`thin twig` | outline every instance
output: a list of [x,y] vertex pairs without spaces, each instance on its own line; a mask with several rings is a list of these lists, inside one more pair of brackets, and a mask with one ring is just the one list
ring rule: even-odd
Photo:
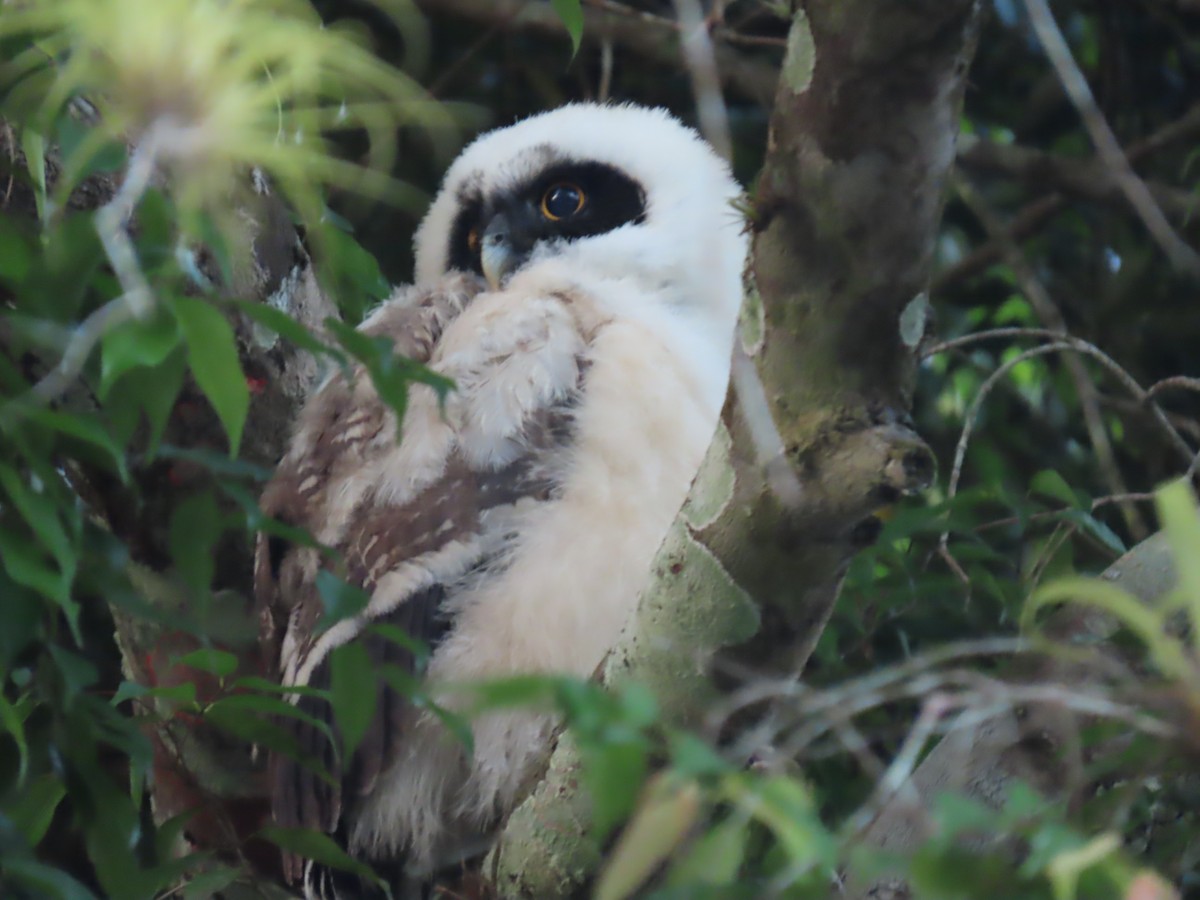
[[600,56],[601,60],[600,77],[597,92],[597,100],[601,103],[606,103],[610,95],[613,71],[614,55],[612,38],[604,37],[600,43]]
[[138,262],[135,248],[126,230],[126,224],[151,181],[156,169],[164,129],[170,131],[170,124],[154,124],[133,151],[121,187],[110,201],[98,210],[95,217],[96,228],[111,265],[125,291],[91,313],[75,330],[58,364],[32,387],[31,396],[39,405],[52,403],[67,391],[81,372],[95,346],[108,330],[134,318],[144,319],[153,311],[155,299]]
[[681,34],[681,48],[692,86],[701,132],[724,159],[732,160],[732,143],[729,129],[727,108],[722,93],[714,46],[699,0],[674,0]]
[[31,390],[32,398],[40,404],[48,404],[60,398],[72,385],[82,370],[94,347],[108,330],[134,318],[134,305],[126,294],[122,294],[93,311],[75,330],[58,364],[37,382]]
[[[753,361],[738,343],[734,349],[731,373],[731,382],[750,437],[769,489],[785,509],[797,509],[804,499],[804,488],[787,458],[785,444],[773,418],[765,388]],[[682,50],[691,81],[701,132],[711,145],[727,160],[731,158],[732,142],[715,53],[703,11],[697,0],[675,0],[682,38]]]
[[932,345],[921,352],[924,358],[984,340],[1003,338],[1024,338],[1049,339],[1069,345],[1071,349],[1090,355],[1106,367],[1138,402],[1146,405],[1157,423],[1163,428],[1175,449],[1191,463],[1195,453],[1159,406],[1148,397],[1147,392],[1123,367],[1093,344],[1075,336],[1062,334],[1045,328],[1008,327],[992,329],[962,336]]
[[1175,389],[1183,389],[1195,392],[1200,392],[1200,378],[1184,376],[1175,376],[1159,380],[1146,391],[1146,397],[1150,398],[1163,391]]
[[1078,111],[1100,157],[1111,170],[1122,190],[1152,236],[1178,270],[1200,279],[1200,255],[1176,233],[1142,181],[1133,170],[1120,145],[1100,110],[1088,84],[1055,20],[1046,0],[1024,0],[1033,27],[1068,96]]
[[[1067,334],[1066,323],[1060,311],[1016,241],[1006,237],[1003,223],[982,194],[961,172],[954,172],[953,181],[959,195],[980,221],[991,238],[999,242],[1005,259],[1013,271],[1022,292],[1046,327],[1057,334]],[[1120,471],[1102,414],[1097,390],[1080,356],[1070,353],[1065,358],[1067,369],[1075,387],[1089,440],[1095,453],[1098,468],[1110,494],[1117,495],[1129,492]],[[1149,534],[1146,522],[1134,505],[1121,505],[1121,512],[1126,524],[1135,540],[1141,540]]]
[[[1128,161],[1134,163],[1178,141],[1192,138],[1200,129],[1200,104],[1191,108],[1187,113],[1144,138],[1131,143],[1125,151]],[[1019,242],[1034,233],[1066,206],[1066,198],[1057,192],[1035,200],[1024,206],[1013,215],[1002,237]],[[1003,251],[998,240],[989,240],[944,270],[935,275],[929,292],[935,296],[948,286],[980,271],[1001,258]],[[959,163],[965,162],[971,151],[969,147],[960,150]]]

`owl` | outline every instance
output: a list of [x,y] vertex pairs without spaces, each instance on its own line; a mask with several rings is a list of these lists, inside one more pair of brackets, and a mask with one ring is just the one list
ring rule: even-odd
[[[360,329],[454,383],[444,402],[431,387],[412,385],[401,423],[362,371],[335,374],[314,392],[297,419],[293,440],[261,499],[263,512],[310,535],[334,553],[261,535],[256,548],[255,585],[265,655],[283,687],[329,687],[331,650],[357,641],[377,667],[396,666],[428,689],[531,673],[591,676],[628,622],[659,545],[680,508],[712,437],[727,388],[746,246],[737,185],[725,162],[695,133],[661,109],[577,103],[483,134],[455,160],[415,237],[415,279],[368,315]],[[492,710],[471,718],[472,747],[457,738],[431,710],[388,681],[378,684],[372,723],[350,760],[342,760],[330,704],[312,694],[290,697],[307,719],[290,721],[300,753],[325,764],[326,776],[281,754],[271,759],[272,811],[277,824],[332,832],[354,856],[426,873],[479,845],[523,797],[550,747],[557,719],[545,710]],[[328,568],[370,597],[361,613],[324,629],[318,580]],[[398,626],[432,650],[418,672],[411,646],[391,639],[380,625]],[[288,881],[310,881],[312,864],[288,855],[284,863]]]

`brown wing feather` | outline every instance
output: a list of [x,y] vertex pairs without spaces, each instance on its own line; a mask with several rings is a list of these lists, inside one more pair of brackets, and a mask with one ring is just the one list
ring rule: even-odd
[[[371,593],[382,575],[451,543],[479,533],[484,512],[525,498],[548,499],[555,487],[537,464],[547,449],[562,445],[569,437],[573,397],[552,408],[538,410],[523,425],[524,455],[498,471],[478,471],[457,454],[450,456],[439,478],[408,503],[385,504],[368,491],[347,519],[337,543],[334,563],[315,548],[291,546],[260,534],[256,556],[255,587],[263,627],[262,646],[277,675],[284,634],[305,636],[299,652],[304,658],[316,640],[315,628],[322,609],[315,582],[320,568],[340,564],[345,580]],[[330,501],[381,446],[376,439],[383,428],[394,428],[394,421],[364,376],[352,384],[337,377],[314,398],[302,414],[295,444],[262,494],[262,511],[293,526],[317,532],[325,519]],[[344,809],[372,790],[401,747],[408,699],[384,679],[378,684],[376,712],[365,736],[340,777],[330,779],[289,757],[272,754],[273,812],[279,825],[337,831]],[[399,351],[426,362],[446,323],[465,305],[470,295],[432,293],[419,303],[377,320],[373,331],[395,339]],[[436,583],[415,591],[379,620],[396,625],[417,639],[434,646],[450,625],[440,613],[446,586]],[[295,736],[301,756],[318,761],[326,773],[337,774],[340,749],[317,727],[290,717],[285,724]],[[414,674],[413,653],[369,629],[353,637],[364,647],[376,670],[389,665]],[[331,705],[322,698],[304,696],[297,700],[297,708],[337,733]],[[328,689],[331,671],[326,657],[313,670],[307,685]],[[285,875],[293,882],[301,875],[302,861],[285,853]]]

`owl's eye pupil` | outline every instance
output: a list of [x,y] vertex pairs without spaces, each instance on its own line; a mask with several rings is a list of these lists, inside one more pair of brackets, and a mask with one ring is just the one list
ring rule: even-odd
[[585,203],[585,195],[582,189],[577,185],[568,183],[561,183],[550,187],[545,193],[542,200],[541,209],[544,216],[554,222],[574,215],[582,209]]

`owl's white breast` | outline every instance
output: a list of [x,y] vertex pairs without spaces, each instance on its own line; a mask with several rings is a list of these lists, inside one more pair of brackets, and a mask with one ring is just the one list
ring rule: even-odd
[[[532,672],[591,676],[630,618],[661,541],[682,504],[714,432],[727,378],[729,347],[667,316],[613,316],[597,312],[599,297],[574,294],[575,314],[596,326],[585,354],[584,386],[571,442],[553,463],[562,481],[556,500],[528,505],[510,523],[517,535],[505,567],[453,594],[449,602],[454,625],[433,656],[428,674],[433,682],[463,682]],[[473,720],[475,756],[463,766],[460,751],[428,720],[420,722],[406,756],[384,780],[356,823],[354,843],[378,852],[404,834],[417,861],[439,855],[445,819],[428,813],[443,808],[466,827],[484,827],[517,802],[524,779],[544,754],[555,719],[543,713],[519,710],[490,713]]]

